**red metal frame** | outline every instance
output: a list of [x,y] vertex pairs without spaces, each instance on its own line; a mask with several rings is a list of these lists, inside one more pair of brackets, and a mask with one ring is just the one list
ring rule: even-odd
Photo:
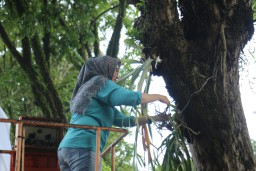
[[[17,124],[17,132],[16,136],[17,142],[16,146],[14,150],[8,150],[0,149],[0,153],[4,153],[9,154],[12,156],[10,166],[11,164],[11,171],[14,171],[13,165],[14,167],[14,161],[15,163],[15,171],[19,171],[24,171],[24,153],[25,149],[24,132],[24,126],[26,125],[40,126],[54,128],[71,128],[69,127],[75,128],[88,129],[92,129],[96,130],[96,156],[95,167],[95,171],[99,170],[100,157],[102,157],[111,150],[111,165],[112,171],[115,171],[115,145],[119,143],[128,133],[128,130],[119,128],[101,127],[80,125],[70,124],[51,122],[40,121],[40,119],[37,119],[32,117],[28,119],[25,117],[27,119],[22,119],[22,116],[19,120],[11,119],[6,119],[0,118],[0,122],[5,122],[15,124]],[[106,131],[104,130],[122,133],[119,137],[119,138],[114,141],[101,155],[100,152],[100,131]]]

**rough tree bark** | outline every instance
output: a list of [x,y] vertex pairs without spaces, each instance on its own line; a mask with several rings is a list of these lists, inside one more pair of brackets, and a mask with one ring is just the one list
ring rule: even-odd
[[[184,128],[184,135],[190,144],[194,162],[197,171],[219,170],[232,171],[255,170],[255,165],[249,136],[240,96],[238,64],[240,53],[247,42],[251,37],[254,32],[252,14],[251,1],[243,0],[218,1],[216,0],[205,1],[193,0],[180,0],[178,5],[177,0],[145,0],[145,5],[141,7],[141,17],[137,19],[136,26],[141,35],[141,41],[145,47],[144,52],[147,57],[153,58],[160,57],[163,61],[152,73],[163,76],[168,92],[174,99],[180,111],[180,117],[177,119],[198,134],[194,134]],[[180,15],[177,9],[177,5],[180,8]]]

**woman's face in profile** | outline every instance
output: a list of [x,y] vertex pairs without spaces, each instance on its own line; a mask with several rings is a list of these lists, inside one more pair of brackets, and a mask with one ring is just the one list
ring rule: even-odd
[[119,70],[120,69],[116,68],[112,77],[112,81],[116,82],[118,78]]

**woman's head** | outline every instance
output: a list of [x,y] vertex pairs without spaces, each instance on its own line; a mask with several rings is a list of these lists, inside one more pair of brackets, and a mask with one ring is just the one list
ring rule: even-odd
[[120,60],[119,59],[107,56],[103,56],[101,57],[89,58],[81,69],[77,79],[77,82],[72,95],[70,106],[71,113],[73,113],[84,114],[84,113],[87,108],[92,97],[96,97],[95,96],[100,89],[106,82],[109,79],[115,81],[118,77],[118,71],[121,64]]
[[85,66],[87,70],[87,73],[84,73],[91,77],[95,76],[102,75],[106,77],[111,80],[113,79],[113,75],[117,75],[116,77],[118,77],[118,74],[119,68],[121,64],[121,62],[119,59],[108,56],[103,56],[101,57],[91,58],[87,60]]

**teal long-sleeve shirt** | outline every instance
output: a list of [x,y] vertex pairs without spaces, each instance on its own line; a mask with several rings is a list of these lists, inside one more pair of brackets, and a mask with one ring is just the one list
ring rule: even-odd
[[[141,104],[141,93],[125,89],[121,87],[109,79],[106,83],[97,94],[95,98],[92,99],[84,115],[72,113],[71,116],[70,124],[75,124],[91,126],[112,127],[112,125],[120,127],[128,127],[135,126],[134,116],[126,116],[116,109],[114,106],[126,105],[127,106],[135,106]],[[91,150],[96,152],[96,131],[94,130],[83,129],[73,128],[69,128],[65,136],[61,142],[58,148],[83,148]],[[109,131],[101,131],[101,143],[100,150],[102,151],[108,139]]]

